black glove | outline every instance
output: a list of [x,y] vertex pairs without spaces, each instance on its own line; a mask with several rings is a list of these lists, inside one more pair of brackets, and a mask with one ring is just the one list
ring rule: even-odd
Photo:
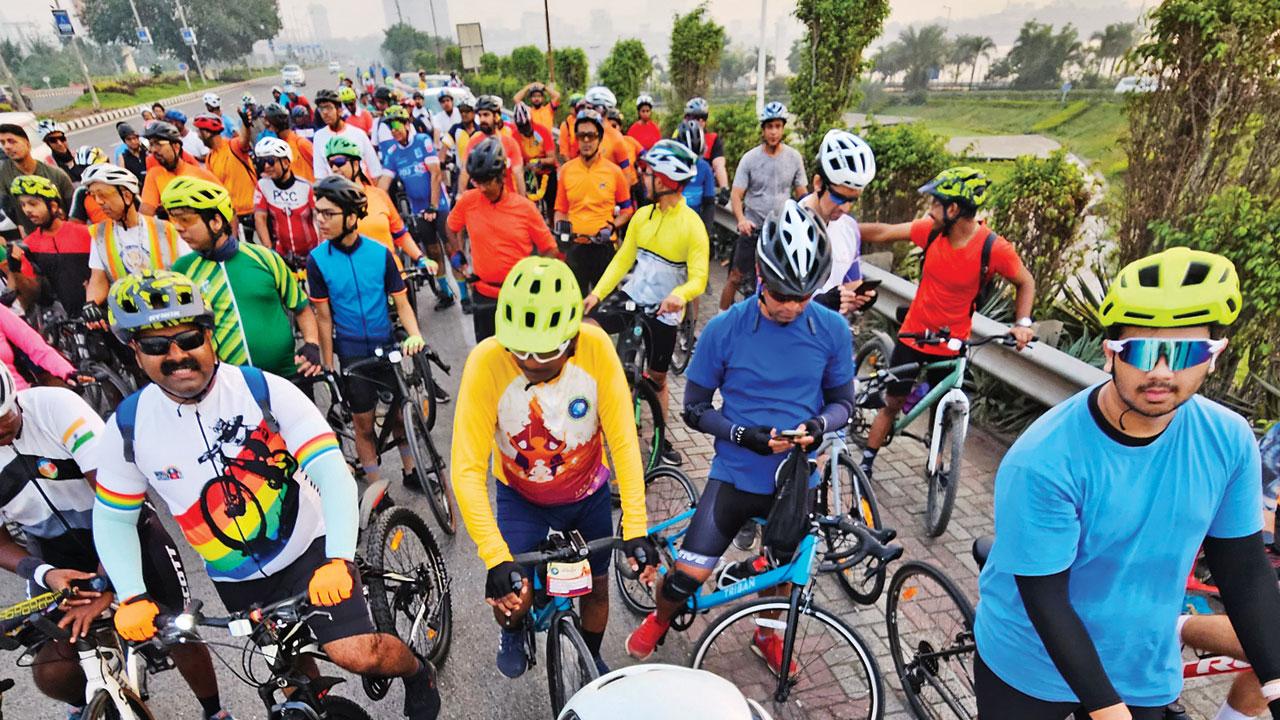
[[809,435],[814,438],[821,438],[825,431],[826,422],[824,417],[814,417],[804,421],[802,425]]
[[321,355],[319,346],[315,343],[307,342],[297,351],[297,355],[301,356],[305,360],[312,365],[321,365]]
[[593,238],[593,243],[604,245],[612,243],[613,234],[615,230],[613,225],[609,224],[599,230]]
[[519,595],[525,579],[523,568],[519,565],[511,561],[504,561],[488,570],[486,578],[486,597],[496,600],[513,593]]
[[639,570],[643,571],[647,567],[658,564],[658,549],[649,536],[643,536],[624,541],[623,545],[624,553],[627,557],[636,561]]
[[736,444],[764,456],[774,454],[769,445],[769,441],[772,436],[772,428],[765,426],[757,426],[747,427],[735,424],[732,431],[731,439]]
[[106,320],[106,316],[103,310],[103,306],[92,302],[87,302],[83,307],[81,311],[81,318],[87,322],[100,322]]

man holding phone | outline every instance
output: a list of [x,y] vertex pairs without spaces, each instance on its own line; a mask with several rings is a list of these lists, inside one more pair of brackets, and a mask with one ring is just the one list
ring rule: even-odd
[[875,300],[878,281],[868,281],[862,277],[860,262],[861,237],[858,222],[849,211],[863,190],[875,177],[876,167],[873,151],[867,143],[857,136],[844,130],[832,129],[825,135],[816,158],[816,172],[813,178],[814,191],[800,200],[799,204],[811,211],[825,222],[831,245],[832,271],[813,299],[831,309],[846,314],[869,307]]

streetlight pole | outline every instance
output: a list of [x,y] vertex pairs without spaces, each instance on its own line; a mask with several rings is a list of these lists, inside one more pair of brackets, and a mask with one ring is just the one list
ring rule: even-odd
[[544,4],[544,12],[545,28],[547,44],[547,63],[548,67],[549,83],[554,84],[555,80],[554,56],[552,46],[549,15],[549,7],[548,0],[543,0]]
[[[196,49],[196,42],[192,42],[189,46],[191,50],[193,60],[197,70],[203,80],[207,81],[208,78],[204,71]],[[179,20],[183,28],[189,28],[185,14],[185,10],[180,0],[175,0]],[[194,30],[192,30],[193,34],[193,40],[198,40],[194,35]]]
[[767,21],[767,0],[761,0],[760,35],[757,57],[756,100],[756,108],[758,114],[763,111],[764,104],[766,64],[766,50],[765,45]]

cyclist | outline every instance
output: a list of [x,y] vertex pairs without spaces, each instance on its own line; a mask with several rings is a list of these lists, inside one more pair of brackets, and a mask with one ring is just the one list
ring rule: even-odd
[[756,234],[767,215],[778,212],[790,197],[802,197],[807,191],[804,163],[799,152],[784,142],[787,119],[785,106],[777,101],[766,103],[759,116],[762,143],[744,153],[736,168],[731,195],[731,207],[736,220],[738,236],[735,245],[728,280],[721,291],[720,310],[725,310],[732,304],[740,284],[750,278],[755,266]]
[[816,158],[816,172],[813,178],[814,191],[799,202],[825,221],[832,247],[833,264],[831,274],[819,289],[815,299],[826,306],[845,314],[866,307],[875,297],[876,291],[858,292],[863,283],[860,262],[861,243],[857,220],[845,209],[858,199],[864,188],[875,178],[876,168],[873,150],[858,136],[840,129],[830,129],[824,137]]
[[1174,632],[1183,604],[1186,579],[1201,545],[1233,627],[1245,629],[1238,637],[1276,717],[1280,715],[1280,595],[1261,540],[1258,449],[1246,420],[1197,393],[1227,344],[1223,329],[1237,319],[1242,301],[1236,269],[1225,257],[1180,246],[1127,264],[1111,284],[1098,312],[1108,336],[1103,344],[1110,380],[1078,393],[1034,422],[1005,454],[995,480],[995,544],[980,577],[981,597],[976,618],[975,688],[979,715],[1054,720],[1074,711],[1096,718],[1160,719],[1181,688],[1181,652]]
[[15,178],[22,175],[41,175],[55,184],[60,197],[67,203],[74,193],[74,187],[68,175],[61,169],[37,160],[31,153],[31,145],[25,130],[20,125],[4,123],[0,125],[0,149],[6,158],[0,165],[0,208],[6,216],[16,223],[23,233],[30,233],[34,228],[22,213],[17,200],[8,191]]
[[[366,189],[340,176],[323,179],[315,187],[317,220],[324,241],[308,256],[307,275],[309,293],[319,320],[322,361],[325,368],[333,369],[335,351],[343,366],[373,356],[376,349],[385,348],[395,342],[395,330],[388,308],[388,296],[394,301],[397,317],[408,336],[400,343],[405,354],[414,355],[425,347],[415,315],[407,299],[405,284],[389,250],[360,233],[357,224],[369,206]],[[391,366],[383,364],[347,378],[346,396],[352,412],[357,453],[364,476],[372,483],[380,478],[379,462],[374,435],[374,413],[381,388],[397,388]],[[412,489],[422,487],[398,414],[391,419],[404,470],[404,484]]]
[[152,217],[160,206],[160,194],[171,181],[178,177],[197,177],[218,183],[218,178],[196,162],[183,158],[190,155],[184,149],[185,142],[176,127],[166,122],[157,122],[144,131],[149,143],[150,153],[156,164],[150,168],[142,187],[140,213]]
[[508,190],[523,196],[527,195],[524,179],[524,169],[520,144],[508,133],[504,133],[501,112],[501,99],[491,95],[484,95],[477,99],[475,109],[475,119],[478,132],[470,134],[465,144],[459,144],[459,162],[460,166],[459,191],[467,189],[470,185],[466,167],[469,148],[487,138],[498,138],[503,145],[508,165],[504,175],[504,181]]
[[560,105],[560,94],[553,85],[546,85],[536,81],[528,84],[515,93],[513,97],[513,102],[518,105],[525,101],[527,95],[531,117],[533,122],[548,128],[554,127],[554,116]]
[[148,150],[133,126],[122,121],[116,127],[121,143],[114,148],[111,163],[125,167],[137,177],[140,186],[143,184],[147,170]]
[[[707,129],[709,114],[709,105],[705,99],[700,97],[694,97],[687,102],[684,109],[683,120],[691,120],[698,123],[704,132],[705,138],[703,156],[711,165],[715,174],[718,195],[729,192],[729,183],[723,146],[723,137],[718,134]],[[720,202],[724,203],[726,198],[718,198]]]
[[240,236],[247,242],[252,242],[254,234],[254,195],[257,178],[248,149],[238,137],[230,140],[223,135],[224,126],[220,115],[202,114],[192,120],[197,132],[210,151],[205,160],[205,167],[214,175],[230,196]]
[[359,232],[381,244],[389,250],[397,268],[401,267],[400,259],[396,254],[397,249],[403,251],[410,260],[421,267],[428,266],[427,258],[408,231],[390,196],[386,191],[370,182],[361,165],[361,150],[344,137],[334,137],[327,143],[326,150],[330,166],[334,174],[362,186],[366,199],[366,207],[359,222]]
[[[687,370],[683,417],[692,428],[715,436],[715,453],[706,487],[678,554],[675,572],[666,575],[656,598],[657,607],[627,639],[627,653],[642,660],[650,656],[676,614],[709,576],[741,526],[755,517],[767,517],[773,504],[776,472],[794,443],[810,450],[826,430],[844,427],[853,408],[854,376],[851,335],[847,322],[836,313],[809,301],[831,270],[830,246],[821,220],[789,199],[778,214],[769,216],[761,229],[756,256],[764,289],[710,320],[703,332]],[[781,672],[782,636],[763,626],[754,633],[751,648],[775,674]],[[805,434],[793,441],[777,433],[791,427]],[[711,404],[716,389],[723,399],[720,409]]]
[[[359,149],[361,158],[367,167],[369,176],[376,179],[378,187],[384,190],[389,189],[393,176],[390,172],[385,172],[375,150],[365,131],[344,119],[338,93],[326,89],[318,92],[316,98],[317,113],[325,126],[317,130],[313,142],[314,146],[323,149],[327,148],[329,141],[335,137],[343,137]],[[327,155],[323,152],[314,152],[313,167],[313,174],[316,181],[332,174]]]
[[367,135],[372,131],[373,117],[371,113],[361,105],[354,90],[350,88],[340,88],[337,93],[339,102],[343,105],[347,113],[345,119],[347,123],[361,130]]
[[[545,182],[542,192],[542,200],[549,206],[553,204],[556,193],[557,166],[555,142],[550,126],[538,122],[530,108],[523,103],[518,102],[514,108],[513,117],[516,130],[515,136],[521,150],[522,164],[533,171],[534,176],[540,184]],[[535,188],[530,188],[531,195],[535,192]]]
[[596,283],[614,255],[613,238],[616,231],[628,221],[634,211],[628,183],[621,168],[601,155],[600,146],[605,126],[600,114],[590,108],[578,112],[575,122],[575,134],[580,154],[564,164],[560,171],[555,204],[554,225],[556,233],[562,235],[572,234],[573,239],[565,251],[566,260],[573,271],[579,287],[588,292]]
[[204,95],[202,99],[206,112],[213,115],[220,117],[223,123],[223,129],[222,133],[227,139],[231,139],[237,136],[241,126],[238,118],[231,114],[223,113],[221,103],[220,95],[210,92]]
[[663,137],[660,127],[652,120],[653,98],[646,94],[641,94],[636,99],[637,120],[628,128],[626,135],[634,138],[638,141],[646,152]]
[[696,120],[684,120],[678,128],[675,139],[687,147],[698,156],[697,173],[693,180],[685,184],[684,195],[687,205],[699,213],[709,234],[714,220],[714,212],[716,196],[716,183],[714,171],[709,163],[703,156],[705,138],[702,126]]
[[[235,222],[229,195],[221,186],[194,178],[179,178],[168,186],[161,198],[171,220],[193,251],[175,262],[172,268],[199,284],[202,296],[214,318],[213,341],[220,361],[235,365],[251,365],[287,378],[298,372],[309,376],[321,373],[316,319],[295,276],[282,257],[269,248],[250,242],[241,242],[235,235]],[[296,351],[289,314],[294,315],[304,345]]]
[[[261,177],[257,181],[254,200],[254,219],[257,236],[263,242],[274,248],[293,268],[301,267],[307,254],[320,242],[315,228],[314,207],[314,196],[311,183],[293,173],[293,152],[287,142],[278,138],[264,137],[253,149]],[[298,167],[310,168],[309,164],[304,163]]]
[[[927,217],[903,224],[860,223],[859,227],[862,243],[910,241],[923,249],[920,285],[900,328],[903,333],[937,332],[946,326],[952,337],[964,340],[969,338],[978,298],[992,274],[998,274],[1015,285],[1015,323],[1009,330],[1021,350],[1033,337],[1031,314],[1034,301],[1035,281],[1018,256],[1016,249],[975,217],[989,194],[990,182],[982,172],[968,167],[958,167],[945,170],[919,190],[932,198]],[[871,426],[860,465],[870,480],[875,459],[914,384],[916,374],[904,373],[901,381],[887,386],[883,406]],[[923,344],[911,339],[898,339],[888,363],[892,366],[945,359],[956,354],[943,344]],[[933,385],[942,379],[937,373],[926,380]],[[982,270],[986,259],[990,259],[986,278]]]
[[403,107],[394,106],[386,111],[382,119],[388,126],[393,136],[393,143],[384,154],[384,165],[395,173],[400,181],[411,212],[409,228],[415,243],[434,259],[428,261],[425,256],[419,256],[423,263],[433,267],[439,298],[435,309],[444,309],[454,304],[455,299],[444,275],[448,259],[441,250],[448,243],[446,226],[450,207],[447,194],[443,190],[439,157],[430,135],[426,133],[410,134],[410,116]]
[[[695,176],[698,157],[684,145],[670,139],[659,141],[645,156],[645,162],[653,170],[655,191],[655,203],[637,211],[628,225],[625,239],[593,290],[584,300],[584,312],[589,313],[630,273],[620,289],[624,296],[642,306],[658,306],[655,315],[645,314],[648,353],[647,376],[656,386],[664,418],[668,412],[669,396],[666,379],[676,342],[676,330],[689,303],[705,291],[708,272],[709,243],[706,230],[699,216],[684,203],[682,187]],[[596,318],[608,332],[615,334],[623,329],[624,316],[600,311]],[[681,457],[665,436],[660,451],[665,462],[680,465]]]
[[515,264],[535,251],[543,255],[556,254],[556,246],[544,220],[533,203],[526,198],[506,189],[502,176],[507,164],[503,144],[495,138],[487,138],[472,148],[467,160],[469,173],[475,187],[462,193],[448,218],[447,228],[451,236],[451,247],[461,247],[460,232],[465,228],[471,240],[474,278],[461,286],[464,293],[469,284],[474,287],[472,322],[477,344],[493,335],[499,291]]
[[405,679],[405,715],[414,720],[435,719],[440,703],[431,666],[417,658],[396,636],[375,631],[353,562],[357,536],[357,489],[326,420],[300,390],[278,376],[219,363],[211,342],[213,320],[191,280],[170,271],[149,271],[124,278],[111,287],[111,328],[131,349],[152,383],[131,399],[132,422],[122,422],[119,409],[101,438],[93,519],[94,544],[119,597],[123,598],[114,619],[117,630],[128,640],[142,642],[153,636],[160,605],[146,593],[136,526],[146,493],[154,490],[175,518],[191,546],[204,558],[206,570],[227,610],[241,612],[303,593],[325,612],[312,615],[307,624],[330,660],[352,673]]
[[[486,567],[486,600],[501,628],[497,665],[502,674],[513,679],[524,673],[529,661],[519,627],[532,599],[530,570],[514,563],[513,555],[535,549],[552,530],[578,530],[587,541],[613,535],[612,503],[603,445],[607,444],[621,493],[623,550],[636,570],[656,561],[657,552],[647,535],[643,474],[629,390],[612,342],[600,328],[582,323],[582,295],[569,268],[557,259],[533,257],[519,261],[510,271],[499,292],[495,335],[479,343],[468,356],[458,394],[469,401],[459,404],[454,419],[451,466],[460,513]],[[582,635],[600,671],[607,671],[600,649],[608,618],[608,569],[612,551],[605,549],[588,558],[593,578],[592,591],[580,598]],[[490,508],[487,480],[491,456],[496,483],[496,515]]]
[[9,195],[17,200],[25,219],[36,228],[24,237],[25,257],[36,269],[44,287],[35,294],[35,304],[47,306],[57,302],[68,315],[76,314],[85,303],[85,289],[90,273],[88,261],[91,243],[90,234],[84,224],[66,221],[62,202],[55,185],[44,176],[28,175],[15,178],[9,189]]
[[[292,129],[292,121],[290,113],[277,103],[271,103],[263,108],[262,115],[265,122],[264,131],[253,139],[248,132],[242,134],[241,141],[244,148],[253,148],[258,140],[272,135],[288,143],[292,151],[293,168],[298,175],[309,182],[313,182],[314,146],[311,141]],[[310,112],[306,106],[298,106],[305,112]]]

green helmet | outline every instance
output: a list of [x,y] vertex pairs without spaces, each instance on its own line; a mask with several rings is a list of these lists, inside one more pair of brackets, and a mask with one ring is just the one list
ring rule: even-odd
[[495,336],[498,342],[509,350],[518,352],[539,353],[552,352],[578,334],[582,317],[582,295],[578,284],[570,268],[562,261],[550,258],[533,256],[523,259],[510,270],[499,293],[495,322]]
[[337,155],[349,156],[358,160],[362,159],[362,151],[359,145],[344,136],[339,136],[335,135],[329,139],[325,147],[325,158]]
[[960,166],[945,170],[928,183],[919,188],[919,193],[931,195],[944,204],[958,203],[970,210],[976,210],[985,204],[991,182],[981,170],[966,166]]

